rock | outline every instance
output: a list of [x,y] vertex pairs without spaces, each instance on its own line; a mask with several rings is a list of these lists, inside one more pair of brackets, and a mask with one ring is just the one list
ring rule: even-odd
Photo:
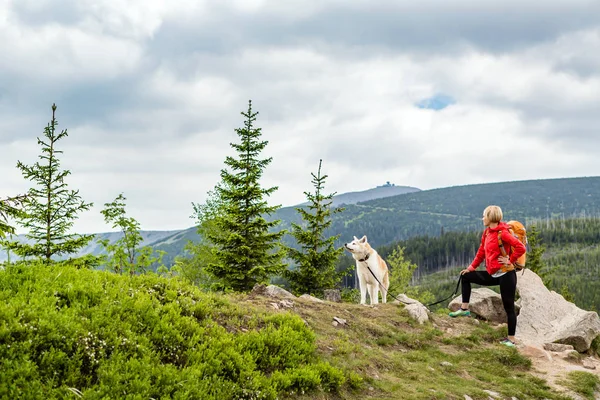
[[422,304],[416,300],[410,298],[404,294],[400,294],[396,296],[394,301],[392,302],[395,303],[402,303],[406,305],[411,304],[417,304],[415,303]]
[[405,310],[406,309],[410,317],[417,321],[419,324],[423,324],[429,320],[428,311],[426,307],[420,303],[415,304],[410,304],[405,306]]
[[[472,290],[469,306],[470,311],[483,319],[496,323],[506,323],[507,319],[500,295],[492,290],[487,288],[478,288]],[[448,307],[451,311],[455,311],[459,309],[462,303],[462,296],[458,296],[450,302]],[[519,308],[515,303],[515,309],[518,316],[519,314]]]
[[596,369],[596,365],[595,364],[591,358],[585,358],[582,363],[583,367],[587,369],[594,370]]
[[453,366],[453,364],[449,362],[445,361],[444,361],[440,363],[440,365],[445,367],[449,367]]
[[543,348],[530,345],[526,345],[526,346],[519,348],[519,352],[523,355],[528,357],[529,358],[533,358],[544,359],[548,361],[552,361],[552,356],[546,351]]
[[279,305],[276,303],[270,302],[272,303],[269,303],[272,308],[276,310],[280,309],[279,308]]
[[292,308],[294,304],[293,301],[285,299],[281,300],[280,300],[278,304],[281,308]]
[[600,319],[597,313],[583,310],[579,308],[574,304],[567,301],[561,295],[547,289],[538,275],[527,269],[522,273],[518,274],[517,290],[521,299],[521,309],[517,325],[517,335],[525,341],[535,342],[540,344],[553,342],[572,345],[579,352],[586,352],[590,347],[591,343],[600,333]]
[[326,289],[328,290],[324,290],[324,297],[326,301],[337,302],[341,302],[341,294],[340,290],[336,289]]
[[304,294],[300,296],[299,297],[299,298],[307,300],[314,302],[320,303],[324,303],[324,301],[320,299],[315,297],[308,294]]
[[397,298],[391,303],[396,304],[404,304],[407,311],[410,317],[415,320],[420,324],[424,324],[425,322],[429,321],[429,310],[423,304],[416,300],[410,298],[404,294],[401,294],[395,297]]
[[336,317],[333,317],[333,320],[339,324],[343,326],[347,324],[347,321],[344,319]]
[[252,290],[251,294],[258,295],[274,297],[285,298],[296,298],[296,296],[289,292],[284,289],[274,285],[270,285],[266,286],[261,284],[256,284]]
[[545,350],[557,352],[562,352],[570,350],[574,350],[573,346],[564,344],[556,343],[545,343],[543,346]]
[[580,353],[573,349],[571,350],[567,350],[562,352],[558,352],[556,355],[562,359],[569,361],[578,361],[582,358]]
[[465,400],[473,400],[471,397],[465,394],[464,397]]
[[482,390],[486,393],[492,398],[500,398],[500,394],[489,390]]

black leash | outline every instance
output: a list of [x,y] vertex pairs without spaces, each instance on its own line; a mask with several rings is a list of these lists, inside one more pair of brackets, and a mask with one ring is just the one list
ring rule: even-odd
[[[386,290],[378,279],[370,268],[368,264],[367,263],[367,268],[374,278],[378,283],[382,291],[382,295],[384,290],[385,290],[386,294],[385,292],[386,299],[389,294],[389,290]],[[404,304],[413,304],[400,299],[396,296],[390,295],[391,297],[400,302]]]
[[[462,274],[459,274],[459,279],[458,277],[457,285],[453,293],[447,297],[439,301],[429,304],[424,306],[428,308],[431,306],[436,305],[443,302],[448,300],[457,294],[461,283],[462,278]],[[386,298],[389,294],[389,290],[386,290],[371,269],[367,262],[367,268],[371,274],[378,283],[383,293],[384,289]],[[404,304],[413,304],[400,299],[396,296],[390,295],[394,299]],[[369,257],[368,253],[364,259],[358,261],[362,262],[366,262]]]
[[426,305],[427,309],[428,308],[431,306],[436,305],[440,303],[444,302],[448,300],[457,294],[461,283],[462,278],[462,274],[459,274],[457,285],[453,293],[449,296],[448,297],[436,302],[429,304]]

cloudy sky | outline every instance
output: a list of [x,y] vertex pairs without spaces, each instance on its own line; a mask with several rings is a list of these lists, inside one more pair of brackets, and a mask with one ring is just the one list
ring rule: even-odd
[[242,112],[251,98],[268,145],[264,155],[274,157],[264,176],[264,186],[280,186],[270,202],[286,206],[304,202],[303,191],[311,189],[310,176],[322,158],[327,190],[339,193],[369,189],[386,181],[426,189],[487,182],[600,175],[600,2],[596,0],[487,0],[421,1],[331,0],[0,0],[0,198],[24,192],[30,186],[16,167],[17,160],[32,165],[40,152],[36,140],[51,117],[51,104],[56,101],[59,124],[70,135],[60,143],[62,167],[73,171],[67,182],[95,207],[82,215],[76,225],[78,232],[110,231],[99,211],[122,191],[128,199],[128,212],[147,230],[182,229],[193,225],[191,202],[202,202],[217,182],[225,157],[233,154],[229,143],[236,140],[234,129],[243,125]]

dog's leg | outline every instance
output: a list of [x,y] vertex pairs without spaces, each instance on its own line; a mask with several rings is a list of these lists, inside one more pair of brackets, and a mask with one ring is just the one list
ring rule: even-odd
[[[366,303],[366,299],[367,285],[361,273],[359,276],[360,301],[360,304],[364,304]],[[357,270],[358,272],[358,267]]]
[[372,290],[371,299],[371,304],[373,304],[377,305],[379,302],[379,284],[374,284],[372,285],[371,286]]

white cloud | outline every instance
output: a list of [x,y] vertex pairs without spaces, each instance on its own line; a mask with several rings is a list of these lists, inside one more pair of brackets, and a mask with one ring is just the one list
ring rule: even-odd
[[[425,2],[299,2],[255,1],[199,2],[133,1],[122,4],[111,0],[17,1],[0,0],[0,96],[0,193],[15,194],[28,188],[15,167],[16,161],[35,162],[39,150],[35,144],[49,118],[49,106],[56,100],[60,125],[71,133],[63,142],[63,167],[72,170],[68,183],[96,207],[82,216],[75,228],[88,232],[108,230],[99,213],[102,206],[124,191],[131,214],[141,222],[143,229],[175,229],[190,226],[191,202],[201,202],[218,181],[225,156],[234,154],[228,143],[236,140],[234,129],[242,126],[248,99],[252,99],[267,146],[264,156],[274,158],[264,175],[264,186],[280,186],[270,200],[285,205],[301,203],[320,158],[328,178],[325,190],[338,193],[368,189],[386,181],[426,189],[463,184],[526,179],[600,175],[597,159],[600,93],[599,22],[590,16],[599,6],[588,0],[546,2],[542,10],[537,2]],[[457,102],[439,111],[415,107],[421,100],[440,95],[450,96]]]

